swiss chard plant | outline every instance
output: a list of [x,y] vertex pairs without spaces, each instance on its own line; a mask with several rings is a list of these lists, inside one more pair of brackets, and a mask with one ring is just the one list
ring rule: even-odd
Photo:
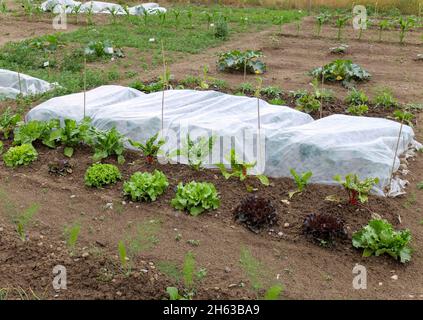
[[161,171],[155,170],[152,174],[147,172],[141,173],[142,172],[137,172],[132,175],[129,180],[124,183],[123,187],[123,191],[124,195],[128,197],[133,201],[155,201],[159,196],[163,194],[169,185],[168,181],[165,175]]
[[91,127],[91,121],[88,117],[80,123],[72,119],[64,119],[64,126],[56,130],[52,131],[49,137],[50,141],[54,143],[61,143],[64,147],[64,155],[69,158],[73,156],[74,150],[79,144],[86,141],[88,136],[89,131]]
[[158,133],[153,136],[147,140],[145,144],[130,139],[128,140],[131,145],[136,148],[142,151],[143,155],[146,157],[147,163],[152,164],[158,153],[161,147],[165,144],[165,140],[163,139],[158,140],[159,134],[160,133]]
[[290,169],[290,172],[294,179],[295,183],[297,187],[297,190],[290,192],[289,193],[289,197],[292,198],[295,194],[303,192],[308,183],[308,182],[312,176],[312,172],[310,171],[305,172],[301,174],[297,173],[294,169]]
[[356,174],[349,174],[345,176],[345,179],[342,179],[340,175],[335,175],[334,180],[341,184],[347,192],[349,197],[349,203],[352,205],[357,205],[360,203],[366,203],[368,200],[368,196],[373,186],[379,183],[379,178],[368,178],[364,180],[360,180]]
[[90,127],[89,132],[86,139],[87,143],[93,147],[94,151],[93,160],[97,162],[110,156],[116,155],[119,164],[122,164],[126,161],[123,155],[124,151],[124,136],[118,132],[115,127],[107,131],[99,130],[93,127]]
[[5,112],[1,115],[0,116],[0,135],[2,135],[4,139],[8,139],[10,135],[13,131],[15,127],[21,120],[21,118],[20,114],[13,114],[10,108],[7,108]]
[[175,208],[179,210],[185,210],[189,212],[192,216],[197,216],[205,211],[210,210],[214,210],[218,208],[220,204],[219,196],[217,191],[215,187],[212,183],[202,182],[197,182],[193,181],[187,184],[179,183],[177,188],[175,198],[171,200],[171,205]]
[[394,230],[391,224],[385,220],[379,219],[372,219],[365,227],[353,234],[352,239],[352,243],[355,248],[364,249],[363,254],[364,257],[368,257],[373,255],[378,256],[385,254],[387,254],[403,263],[409,262],[411,260],[412,250],[409,245],[411,241],[411,232],[408,230],[404,230],[398,231]]
[[211,152],[213,148],[216,138],[215,136],[207,137],[202,136],[195,140],[191,139],[190,135],[187,133],[187,138],[183,141],[181,149],[176,150],[176,155],[185,157],[188,161],[188,164],[196,171],[200,170],[203,166],[204,162]]
[[219,54],[218,59],[217,65],[219,71],[238,72],[257,74],[263,74],[266,69],[266,65],[259,58],[263,57],[263,53],[260,51],[249,50],[245,51],[234,50],[229,52]]
[[[237,158],[236,154],[235,149],[231,149],[229,157],[227,157],[231,167],[231,172],[228,172],[224,164],[223,163],[217,164],[217,165],[225,179],[228,179],[232,177],[237,177],[240,181],[244,181],[248,176],[248,171],[256,166],[256,162],[250,163],[240,162]],[[264,175],[258,175],[256,176],[264,186],[268,186],[270,184],[268,178]]]
[[18,126],[14,130],[14,144],[17,145],[27,144],[31,144],[36,141],[41,141],[45,145],[51,148],[55,148],[56,146],[55,141],[50,139],[50,136],[54,130],[58,130],[60,127],[60,121],[57,119],[53,119],[49,121],[40,121],[36,120],[30,121],[26,123],[18,123]]
[[3,160],[6,166],[11,167],[16,167],[24,165],[28,165],[34,161],[38,158],[38,154],[34,147],[30,144],[23,144],[19,146],[12,147],[6,152],[5,152],[3,156]]
[[413,119],[415,118],[414,114],[408,111],[402,110],[395,110],[393,114],[394,118],[398,121],[402,123],[406,124],[410,126],[413,126]]
[[122,178],[121,174],[118,168],[111,164],[102,164],[96,163],[98,164],[94,164],[87,169],[84,179],[87,186],[99,188],[107,185],[115,183]]
[[341,82],[343,86],[348,88],[352,87],[355,82],[365,81],[370,79],[371,74],[350,60],[344,60],[340,59],[332,62],[322,67],[318,67],[311,71],[311,75],[315,78],[320,80],[322,79],[329,82]]
[[368,113],[369,108],[367,105],[363,104],[361,105],[352,105],[347,108],[346,112],[354,116],[362,116],[367,113]]

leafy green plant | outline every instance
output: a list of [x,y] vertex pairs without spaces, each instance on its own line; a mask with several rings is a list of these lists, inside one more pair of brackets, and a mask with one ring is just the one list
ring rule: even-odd
[[217,38],[225,40],[228,37],[229,33],[229,27],[227,22],[225,18],[223,17],[219,17],[221,18],[218,18],[215,24],[215,29],[214,36]]
[[368,103],[369,101],[369,99],[367,95],[362,91],[355,88],[351,88],[353,89],[350,91],[345,99],[345,102],[350,105],[355,106],[364,105]]
[[374,100],[377,107],[389,108],[393,108],[399,106],[398,102],[395,98],[391,90],[387,88],[381,88],[377,90],[376,94],[377,94]]
[[78,240],[81,229],[81,227],[80,223],[76,222],[69,226],[66,226],[64,230],[64,234],[66,241],[66,243],[72,254],[73,254]]
[[286,101],[280,98],[274,98],[276,99],[272,99],[268,101],[269,104],[276,105],[286,105]]
[[378,39],[380,43],[382,40],[382,35],[383,31],[388,29],[390,26],[390,22],[387,20],[381,20],[378,25],[379,30],[379,34]]
[[176,155],[186,157],[190,166],[197,171],[203,167],[203,163],[210,153],[213,148],[216,139],[215,135],[208,138],[203,136],[193,141],[188,133],[186,138],[183,142],[182,140],[182,145],[181,149],[176,150]]
[[319,37],[321,33],[323,25],[329,21],[330,17],[331,16],[327,13],[323,12],[324,13],[321,13],[315,17],[316,22],[317,26],[316,33],[317,37]]
[[345,25],[348,21],[349,20],[349,16],[345,15],[346,16],[339,16],[336,21],[335,23],[338,29],[337,36],[338,41],[340,41],[342,37],[342,30],[345,26]]
[[399,259],[401,263],[409,262],[411,259],[412,250],[409,245],[411,241],[411,232],[408,230],[395,231],[390,223],[385,220],[379,219],[373,219],[361,230],[353,234],[352,239],[352,243],[355,248],[360,248],[364,249],[363,253],[363,257],[368,257],[372,255],[379,256],[386,253],[395,259]]
[[168,181],[166,177],[161,171],[155,170],[153,174],[146,172],[143,173],[139,172],[134,173],[130,178],[129,181],[126,181],[123,186],[123,191],[124,195],[129,197],[133,201],[155,201],[157,197],[164,193],[169,185]]
[[346,112],[354,116],[361,116],[367,113],[368,113],[369,108],[367,105],[363,104],[361,105],[352,105],[347,108]]
[[360,180],[356,174],[346,174],[344,181],[339,174],[334,177],[334,180],[341,184],[347,192],[349,196],[349,203],[352,205],[358,205],[359,202],[364,203],[368,202],[368,197],[369,193],[375,184],[379,183],[379,178],[368,178],[364,180]]
[[412,113],[404,110],[395,110],[393,114],[393,115],[396,120],[406,124],[410,126],[413,126],[413,120],[415,117]]
[[215,187],[212,183],[202,182],[197,182],[193,181],[185,185],[183,183],[179,183],[176,192],[175,198],[171,200],[171,205],[175,208],[179,210],[187,210],[192,216],[197,216],[207,210],[214,210],[218,208],[220,204],[219,196],[217,191]]
[[91,128],[91,119],[85,118],[79,125],[76,120],[70,119],[64,119],[64,126],[52,132],[49,137],[50,140],[55,143],[61,143],[64,147],[64,155],[68,157],[72,157],[75,149],[79,144],[87,140],[87,136],[90,128]]
[[2,141],[0,139],[0,155],[3,153],[4,145]]
[[243,270],[247,276],[251,284],[252,289],[254,290],[258,298],[266,300],[278,300],[283,291],[283,287],[279,284],[269,286],[263,295],[260,293],[265,289],[266,285],[263,283],[265,278],[268,278],[268,272],[262,262],[255,258],[247,248],[242,248],[240,256],[240,265]]
[[118,243],[118,248],[119,260],[121,264],[122,270],[123,270],[127,273],[130,273],[130,267],[129,260],[130,260],[127,253],[127,249],[123,240],[120,240]]
[[193,299],[196,293],[199,282],[207,275],[207,271],[205,268],[201,268],[196,272],[196,263],[194,254],[190,250],[185,256],[184,261],[181,273],[179,270],[173,271],[177,278],[182,278],[183,287],[181,293],[177,287],[168,287],[166,290],[169,296],[169,300],[189,300]]
[[31,144],[36,141],[41,141],[45,145],[52,148],[56,146],[54,141],[49,138],[53,130],[56,130],[60,128],[60,121],[57,119],[53,119],[47,122],[35,120],[24,123],[18,123],[18,124],[14,131],[14,144],[17,145],[27,144]]
[[237,87],[237,91],[238,93],[242,93],[244,95],[250,95],[254,94],[255,90],[253,85],[251,83],[247,82],[243,82]]
[[154,159],[157,155],[161,147],[165,144],[165,140],[161,138],[158,142],[157,140],[159,135],[159,133],[158,133],[153,136],[147,140],[145,144],[140,143],[130,139],[128,140],[131,145],[136,148],[142,151],[144,156],[146,157],[147,161],[149,164],[153,163]]
[[93,160],[97,162],[110,156],[116,155],[119,164],[122,164],[126,161],[123,155],[124,151],[124,136],[118,132],[115,127],[107,131],[99,130],[93,127],[90,127],[86,140],[88,144],[92,146],[94,150]]
[[297,187],[297,190],[294,191],[289,193],[289,197],[292,198],[296,193],[300,193],[303,192],[308,183],[308,182],[312,176],[312,172],[310,171],[305,172],[301,174],[298,174],[294,169],[290,169],[290,172],[294,179],[295,183]]
[[[231,172],[227,172],[225,165],[222,163],[216,165],[221,171],[222,175],[227,179],[233,177],[237,177],[240,181],[244,181],[248,176],[248,171],[256,166],[256,162],[252,163],[247,163],[238,161],[236,155],[235,149],[231,149],[229,157],[226,157],[230,164],[231,168]],[[256,176],[263,185],[267,186],[270,184],[268,178],[264,175],[258,175]]]
[[97,163],[99,164],[94,164],[88,168],[84,176],[85,184],[90,187],[94,187],[99,188],[111,184],[115,183],[122,178],[121,174],[118,168],[111,164],[101,164]]
[[314,95],[307,93],[303,95],[297,99],[296,100],[296,108],[301,111],[308,113],[312,113],[320,110],[321,106],[321,101],[317,99]]
[[400,30],[399,38],[400,40],[400,44],[403,44],[404,42],[405,37],[408,31],[410,31],[414,26],[416,21],[415,20],[413,17],[400,17],[398,21],[398,23]]
[[21,115],[19,114],[13,114],[11,110],[11,108],[7,108],[5,112],[0,116],[0,134],[2,134],[4,138],[4,139],[8,139],[10,135],[10,134],[14,129],[17,124],[17,123],[21,121]]
[[38,204],[33,204],[19,215],[14,218],[14,222],[16,226],[16,231],[22,241],[26,241],[27,237],[27,235],[26,231],[27,227],[32,221],[34,217],[38,212],[40,207]]
[[218,56],[217,66],[219,71],[232,72],[239,72],[257,74],[263,74],[266,70],[266,65],[259,58],[264,57],[261,51],[248,50],[244,51],[237,50],[233,50],[225,53],[220,53]]
[[371,75],[370,73],[360,67],[359,65],[355,64],[350,60],[344,60],[340,59],[332,62],[322,67],[318,67],[311,71],[312,76],[317,79],[322,79],[329,82],[341,82],[344,87],[351,87],[354,82],[359,81],[364,81],[370,79]]
[[38,156],[38,154],[34,147],[30,144],[23,144],[23,145],[12,147],[6,152],[5,152],[3,156],[3,160],[6,166],[11,167],[16,167],[29,164],[36,160]]
[[280,98],[283,92],[279,87],[271,86],[267,86],[269,87],[265,87],[260,90],[260,94],[265,96],[270,99],[276,99]]

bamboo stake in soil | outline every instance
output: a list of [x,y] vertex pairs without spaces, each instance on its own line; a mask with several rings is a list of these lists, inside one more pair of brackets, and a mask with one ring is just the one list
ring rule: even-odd
[[391,189],[391,185],[393,177],[394,172],[395,162],[398,152],[399,145],[402,132],[403,126],[403,121],[405,120],[401,120],[401,123],[399,132],[397,141],[394,155],[393,159],[393,163],[392,165],[390,178],[389,183],[389,190]]
[[163,87],[162,96],[161,115],[161,127],[162,133],[163,135],[164,127],[164,108],[165,94],[165,90],[167,87],[167,76],[166,63],[165,56],[163,39],[161,42],[162,50],[163,70]]
[[83,84],[83,103],[83,117],[85,120],[86,114],[86,68],[87,64],[86,61],[86,57],[84,54],[84,67]]

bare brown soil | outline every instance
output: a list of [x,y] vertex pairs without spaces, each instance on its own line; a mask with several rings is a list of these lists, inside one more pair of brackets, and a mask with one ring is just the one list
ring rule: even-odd
[[[421,32],[412,32],[407,36],[405,45],[399,45],[398,40],[398,31],[386,31],[383,35],[383,42],[378,42],[378,30],[369,30],[365,32],[361,41],[357,40],[358,33],[348,25],[343,32],[343,39],[339,43],[336,39],[337,30],[334,26],[325,25],[320,38],[316,38],[314,21],[312,17],[304,18],[304,20],[298,37],[295,24],[283,25],[282,34],[276,29],[241,35],[222,45],[197,55],[188,55],[182,60],[172,64],[170,69],[176,80],[181,80],[187,75],[202,75],[202,69],[204,65],[210,65],[210,76],[226,80],[233,88],[244,82],[243,75],[218,72],[215,67],[218,53],[236,49],[246,50],[250,49],[263,51],[264,55],[263,61],[267,64],[268,70],[263,76],[264,85],[273,85],[278,86],[285,90],[311,89],[309,84],[312,79],[307,73],[313,69],[328,63],[336,59],[350,59],[367,70],[373,75],[371,80],[358,85],[358,89],[362,89],[372,98],[378,88],[390,88],[398,99],[404,103],[423,103],[423,91],[421,85],[423,81],[423,62],[415,60],[418,54],[423,53],[423,48],[421,38]],[[348,91],[339,84],[325,84],[325,87],[333,90],[339,98],[343,99]],[[344,43],[349,45],[347,54],[341,56],[329,53],[329,49]],[[144,72],[140,72],[140,80],[147,81],[161,74],[161,69]],[[255,75],[247,75],[247,82],[255,83]],[[125,85],[131,81],[124,81]]]

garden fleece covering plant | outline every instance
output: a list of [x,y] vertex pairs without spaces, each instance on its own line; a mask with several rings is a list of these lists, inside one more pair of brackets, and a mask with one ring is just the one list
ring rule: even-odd
[[322,67],[318,67],[311,71],[311,75],[315,78],[319,80],[323,78],[324,81],[333,82],[341,82],[343,86],[348,88],[352,86],[355,82],[370,80],[371,74],[350,60],[344,60],[340,59],[332,62]]
[[218,193],[215,187],[212,183],[202,182],[197,182],[193,181],[185,185],[183,183],[179,183],[177,189],[175,198],[171,202],[172,206],[179,210],[187,210],[191,215],[196,216],[202,213],[207,210],[214,210],[218,208],[220,204]]
[[109,164],[94,164],[88,168],[85,174],[85,183],[87,186],[99,188],[105,185],[111,184],[116,182],[116,181],[121,179],[121,174],[119,170],[116,166]]
[[373,219],[361,230],[353,234],[352,239],[352,243],[355,248],[364,248],[363,256],[368,257],[372,255],[379,256],[386,253],[396,259],[399,259],[401,263],[409,262],[411,259],[412,250],[409,246],[411,239],[411,232],[408,230],[395,231],[390,223],[385,220],[377,219]]
[[126,181],[123,186],[123,191],[124,195],[129,197],[133,201],[155,201],[157,197],[164,193],[169,185],[168,181],[165,175],[160,170],[155,170],[153,174],[146,172],[143,173],[139,172],[134,173],[130,178],[129,181]]
[[27,165],[31,163],[37,159],[38,154],[34,147],[30,144],[23,144],[23,145],[10,148],[3,156],[3,160],[7,167],[15,167],[23,165]]
[[244,72],[255,74],[263,74],[266,70],[266,64],[257,58],[261,58],[263,55],[261,51],[247,50],[243,52],[238,50],[234,50],[229,52],[219,54],[217,65],[219,71]]

